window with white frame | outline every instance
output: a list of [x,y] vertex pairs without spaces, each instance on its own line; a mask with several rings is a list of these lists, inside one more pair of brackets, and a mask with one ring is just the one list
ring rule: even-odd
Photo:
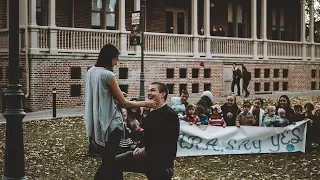
[[243,12],[242,5],[240,4],[238,4],[237,9],[237,37],[243,38],[244,36],[245,29],[243,17]]
[[166,31],[167,33],[184,34],[187,32],[188,32],[187,26],[188,22],[188,18],[187,15],[186,10],[178,8],[166,8]]
[[242,38],[245,37],[245,30],[244,13],[242,4],[235,4],[229,3],[228,6],[228,36],[231,37],[238,37]]
[[116,13],[117,5],[117,0],[92,0],[92,12],[91,25],[93,28],[106,29],[115,30],[117,25]]
[[283,8],[279,9],[273,8],[272,11],[272,39],[282,40],[286,40],[285,31],[285,13]]
[[280,39],[282,40],[286,40],[285,33],[285,15],[284,10],[282,7],[280,10],[280,37],[281,35]]
[[37,25],[41,26],[45,26],[48,25],[48,5],[46,0],[36,0],[36,17]]
[[276,8],[272,8],[272,39],[278,39],[277,26],[277,13]]
[[235,35],[235,29],[234,16],[233,9],[233,5],[232,3],[228,3],[228,36],[230,37],[234,37]]

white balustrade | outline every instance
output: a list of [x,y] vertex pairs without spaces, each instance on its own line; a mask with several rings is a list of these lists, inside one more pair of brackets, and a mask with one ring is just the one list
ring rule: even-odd
[[119,31],[101,30],[90,29],[74,28],[65,28],[57,27],[57,47],[59,52],[90,52],[95,53],[99,52],[103,45],[108,44],[112,44],[118,47],[119,47]]
[[205,55],[205,38],[204,37],[200,37],[199,40],[199,46],[198,44],[199,49],[198,50],[200,55],[203,56]]
[[[78,53],[98,53],[103,45],[109,43],[119,47],[120,43],[120,31],[76,28],[54,27],[57,32],[57,50],[61,53]],[[176,56],[193,56],[193,36],[186,34],[175,34],[161,33],[145,32],[145,55]],[[213,57],[226,57],[253,58],[253,39],[243,38],[222,37],[212,36],[213,37],[208,37],[210,41],[210,52]],[[270,59],[302,59],[302,42],[267,40],[267,54]],[[49,27],[39,26],[30,28],[38,29],[38,47],[40,52],[49,51]],[[8,51],[8,29],[0,30],[0,51]],[[203,36],[198,36],[198,51],[201,56],[205,56],[206,52],[205,48],[206,44],[206,38]],[[130,39],[130,31],[125,32],[127,39],[127,50],[129,55],[135,54],[135,47],[129,45]],[[264,41],[257,39],[258,44],[257,53],[259,57],[263,57],[263,45]],[[320,60],[320,44],[315,44],[315,59]],[[310,59],[311,55],[311,45],[307,44],[307,58]]]
[[127,50],[129,54],[135,54],[135,47],[134,46],[130,46],[130,31],[128,31],[127,34]]
[[9,40],[8,29],[1,29],[0,32],[0,52],[8,52],[9,48]]
[[257,48],[258,52],[257,54],[259,57],[263,57],[263,41],[262,40],[258,40],[258,50]]
[[38,39],[38,47],[40,51],[48,51],[49,49],[49,44],[48,46],[49,40],[48,41],[49,34],[48,34],[49,32],[48,27],[43,26],[39,26]]
[[154,33],[146,32],[145,35],[145,54],[156,55],[168,55],[177,56],[175,55],[184,56],[192,56],[193,54],[193,37],[190,35],[173,34],[159,33]]
[[212,56],[227,57],[252,57],[253,53],[252,52],[252,39],[238,38],[217,37],[216,37],[210,37],[211,41],[211,52]]
[[316,60],[320,60],[320,43],[315,43],[315,58]]
[[282,41],[268,40],[268,56],[271,58],[280,58],[297,59],[301,59],[302,57],[302,43],[300,42],[286,41]]

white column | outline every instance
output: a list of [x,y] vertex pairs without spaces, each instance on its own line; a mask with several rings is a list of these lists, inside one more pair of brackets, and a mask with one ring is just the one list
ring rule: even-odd
[[29,23],[30,31],[29,38],[30,36],[29,47],[29,52],[31,53],[35,53],[39,52],[38,47],[38,35],[39,29],[37,29],[36,14],[36,0],[29,0]]
[[268,58],[268,52],[267,54],[268,49],[267,34],[267,0],[261,0],[261,38],[263,41],[263,59],[267,60]]
[[198,28],[198,0],[193,0],[191,1],[192,5],[192,27],[193,43],[193,49],[194,57],[199,57],[199,45]]
[[[27,1],[25,0],[19,0],[19,26],[20,30],[19,37],[20,46],[18,47],[25,48],[27,44],[22,44],[22,40],[23,36],[22,36],[23,34],[25,39],[26,38],[29,36],[24,32],[28,32],[27,28],[27,24],[26,24],[28,20],[27,21],[26,15],[28,14],[26,14],[28,10],[27,7],[28,7],[27,5]],[[24,43],[28,42],[25,40],[24,40]]]
[[49,47],[50,53],[57,53],[57,29],[55,29],[56,25],[56,14],[55,16],[56,8],[56,0],[49,0],[48,15],[48,24],[50,32],[49,39]]
[[315,9],[314,5],[314,1],[312,0],[310,0],[309,3],[309,10],[310,8],[309,19],[310,23],[309,24],[309,40],[311,44],[311,59],[312,61],[315,60],[315,53],[314,36],[314,7]]
[[207,38],[210,37],[210,0],[204,0],[204,34],[206,38],[205,45],[206,57],[211,57],[211,48],[210,43],[211,45],[211,39]]
[[[134,0],[134,11],[140,11],[140,0]],[[135,46],[135,54],[136,56],[141,57],[141,46],[139,45],[137,46]],[[130,23],[131,21],[131,13],[130,15]]]
[[125,25],[125,0],[119,0],[119,22],[120,38],[120,51],[121,55],[127,55],[127,37]]
[[26,24],[26,20],[25,17],[27,9],[26,10],[27,5],[27,1],[25,0],[19,0],[19,22],[20,28],[24,28],[25,24]]
[[258,59],[258,50],[257,33],[257,0],[251,0],[251,37],[253,40],[253,59]]
[[301,24],[300,22],[301,28],[300,26],[301,30],[301,42],[303,43],[302,48],[302,60],[307,60],[306,55],[306,50],[307,48],[305,36],[306,35],[305,28],[305,8],[306,0],[302,0],[300,1],[301,5]]

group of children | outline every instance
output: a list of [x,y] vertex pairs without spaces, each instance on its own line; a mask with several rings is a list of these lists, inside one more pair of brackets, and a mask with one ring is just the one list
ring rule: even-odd
[[[265,112],[261,107],[263,102],[262,98],[255,100],[253,105],[248,101],[244,101],[241,109],[236,102],[236,96],[230,95],[226,97],[226,102],[221,106],[217,104],[206,107],[199,105],[189,104],[186,106],[184,115],[179,115],[179,119],[186,121],[191,125],[199,125],[220,126],[224,127],[229,126],[238,126],[236,127],[246,126],[279,127],[284,127],[302,120],[308,120],[307,141],[307,147],[311,147],[311,143],[314,142],[320,144],[320,109],[315,111],[313,115],[314,107],[313,103],[306,103],[303,109],[301,105],[295,105],[293,109],[290,106],[290,101],[287,95],[280,96],[277,106],[271,105],[267,107]],[[210,109],[210,111],[206,111],[206,109]],[[262,116],[258,117],[260,113]]]
[[[135,149],[136,145],[141,144],[143,144],[143,138],[144,130],[141,123],[145,117],[146,115],[146,111],[148,111],[148,109],[144,108],[122,108],[122,113],[124,122],[125,130],[124,135],[120,143],[120,147],[122,147],[124,152],[125,152],[129,150]],[[134,98],[130,100],[133,101],[138,101],[136,100],[138,99]]]

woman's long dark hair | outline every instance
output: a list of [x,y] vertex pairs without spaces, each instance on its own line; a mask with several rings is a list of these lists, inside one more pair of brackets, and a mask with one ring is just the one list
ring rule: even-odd
[[97,67],[102,67],[106,68],[111,65],[112,65],[112,59],[118,57],[120,53],[118,49],[113,45],[109,44],[107,44],[103,46],[103,47],[100,51],[97,61],[95,65]]
[[289,98],[287,95],[281,95],[278,100],[278,102],[277,106],[280,107],[280,100],[281,98],[285,98],[287,101],[287,107],[291,107],[290,99]]

